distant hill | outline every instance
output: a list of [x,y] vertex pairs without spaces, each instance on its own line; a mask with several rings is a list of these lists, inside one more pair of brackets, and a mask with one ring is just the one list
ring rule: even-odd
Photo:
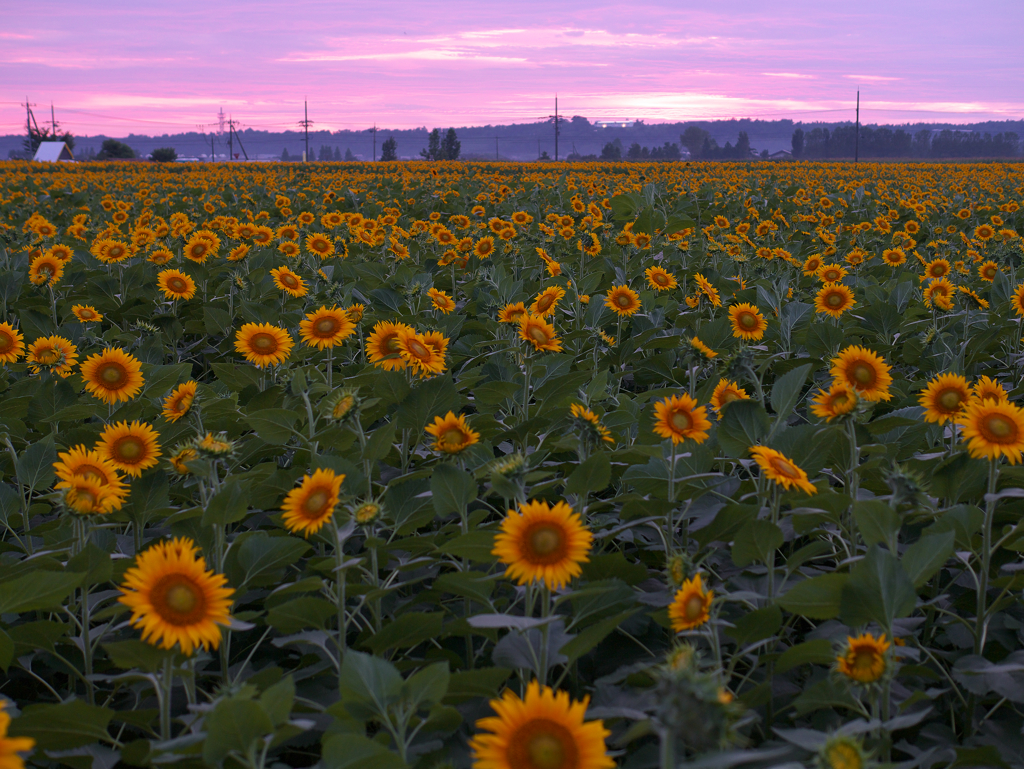
[[[617,144],[624,158],[633,143],[647,148],[661,147],[667,142],[681,147],[680,135],[691,125],[707,131],[709,139],[720,147],[737,142],[740,132],[746,132],[751,149],[757,152],[790,150],[794,130],[801,129],[807,137],[818,128],[817,143],[839,130],[844,142],[853,138],[853,122],[806,123],[783,120],[770,121],[745,119],[646,124],[642,121],[611,126],[598,125],[581,116],[570,116],[561,123],[558,158],[599,156],[607,143]],[[555,157],[554,126],[551,120],[545,122],[492,126],[456,127],[464,159],[536,160],[542,152]],[[75,155],[81,158],[98,151],[104,139],[115,138],[126,143],[142,157],[159,147],[173,147],[181,157],[210,158],[210,135],[193,132],[172,135],[76,136]],[[232,150],[239,158],[280,159],[285,152],[290,159],[300,160],[305,146],[304,134],[299,131],[272,132],[248,128],[240,131],[241,145],[235,140]],[[310,131],[309,143],[312,159],[345,159],[370,160],[374,153],[374,136],[371,131]],[[967,125],[927,123],[881,126],[863,126],[862,141],[867,133],[882,129],[914,136],[926,131],[935,135],[944,130],[983,134],[1024,136],[1024,121],[987,122]],[[396,140],[399,158],[418,158],[421,150],[427,148],[428,128],[393,130],[378,127],[376,134],[376,155],[379,159],[382,143],[391,136]],[[23,135],[0,136],[0,159],[22,149]],[[228,136],[214,136],[214,151],[220,160],[228,157]],[[846,156],[839,146],[829,156]],[[862,156],[871,157],[870,147],[862,146]],[[1020,152],[1020,143],[1015,143],[1017,156]],[[914,156],[893,152],[894,156]]]

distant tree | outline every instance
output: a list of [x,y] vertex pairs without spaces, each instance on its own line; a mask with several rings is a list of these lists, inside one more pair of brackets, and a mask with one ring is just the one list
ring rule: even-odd
[[397,160],[397,141],[392,137],[390,137],[383,142],[380,161],[392,161]]
[[355,155],[352,153],[350,148],[346,148],[344,156],[344,160],[349,162],[357,160],[356,159]]
[[333,150],[333,154],[332,159],[335,161],[342,161],[342,156],[338,147],[336,145]]
[[612,142],[607,142],[603,148],[600,157],[601,160],[609,161],[621,159],[621,147]]
[[571,118],[571,123],[573,127],[580,128],[588,128],[592,126],[589,120],[582,116],[576,115]]
[[627,159],[636,160],[643,158],[643,149],[639,143],[633,142],[629,148],[626,155]]
[[792,154],[794,158],[799,158],[803,156],[804,152],[804,133],[802,129],[798,128],[793,132],[791,140]]
[[539,159],[545,161],[551,160],[549,153],[547,151],[543,151]]
[[461,150],[461,142],[457,139],[457,135],[454,128],[449,128],[444,137],[441,147],[441,159],[448,160],[458,160]]
[[40,144],[44,142],[57,141],[64,141],[67,145],[69,149],[73,150],[76,142],[70,132],[60,133],[58,122],[56,132],[52,134],[50,128],[44,127],[40,129],[33,126],[29,130],[29,135],[23,141],[23,147],[29,159],[33,157],[38,149]]
[[687,127],[680,137],[680,143],[688,149],[692,158],[696,158],[699,156],[704,143],[709,137],[708,132],[700,127],[691,125]]
[[107,139],[102,143],[101,150],[96,157],[97,160],[115,159],[131,159],[136,157],[135,152],[129,145],[114,139]]
[[931,137],[931,130],[923,129],[914,134],[913,139],[912,150],[914,155],[920,157],[925,157],[930,153]]
[[760,156],[761,159],[765,160],[769,159],[770,155],[768,150],[766,149],[765,149],[761,151]]
[[740,131],[738,135],[737,143],[734,149],[734,155],[736,159],[749,159],[751,147],[749,137],[746,131]]
[[288,148],[284,148],[281,155],[281,161],[286,162],[290,162],[291,158],[287,149]]
[[174,148],[167,147],[154,149],[150,156],[153,161],[163,163],[176,161],[178,156]]
[[428,139],[428,149],[419,151],[422,158],[429,160],[439,160],[441,157],[441,143],[440,130],[437,127],[430,132]]

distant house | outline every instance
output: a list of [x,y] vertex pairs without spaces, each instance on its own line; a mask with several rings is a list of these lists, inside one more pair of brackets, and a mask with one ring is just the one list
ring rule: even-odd
[[67,161],[74,161],[73,154],[64,141],[52,141],[50,142],[41,142],[33,158],[34,161],[48,162]]
[[777,160],[792,160],[793,158],[792,152],[785,150],[780,150],[770,155],[770,159]]

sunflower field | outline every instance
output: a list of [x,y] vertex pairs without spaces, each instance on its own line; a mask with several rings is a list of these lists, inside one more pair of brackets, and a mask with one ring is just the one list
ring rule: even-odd
[[0,168],[0,766],[380,769],[666,769],[678,767],[1024,767],[1024,354],[1024,169],[1021,165],[761,164],[36,164],[10,162]]

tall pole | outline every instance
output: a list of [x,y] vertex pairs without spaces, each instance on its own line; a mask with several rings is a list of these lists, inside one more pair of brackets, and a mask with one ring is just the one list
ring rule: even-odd
[[214,145],[214,135],[212,131],[211,132],[210,138],[211,144],[211,162],[215,162]]
[[230,129],[230,127],[233,122],[233,117],[229,119],[229,147],[228,160],[229,162],[234,159],[233,150],[233,133]]
[[556,94],[555,105],[555,160],[557,163],[559,156],[558,147],[559,129],[558,106],[558,99]]
[[376,161],[376,133],[377,131],[375,123],[373,129],[373,152],[372,156],[375,163]]
[[856,122],[855,145],[855,163],[859,162],[859,88],[857,92],[856,111]]
[[308,125],[309,127],[308,114],[308,101],[304,100],[304,116],[305,138],[305,154],[304,159],[307,163],[309,160]]
[[52,129],[53,139],[56,140],[56,126],[54,108],[52,100],[51,102],[51,123]]

